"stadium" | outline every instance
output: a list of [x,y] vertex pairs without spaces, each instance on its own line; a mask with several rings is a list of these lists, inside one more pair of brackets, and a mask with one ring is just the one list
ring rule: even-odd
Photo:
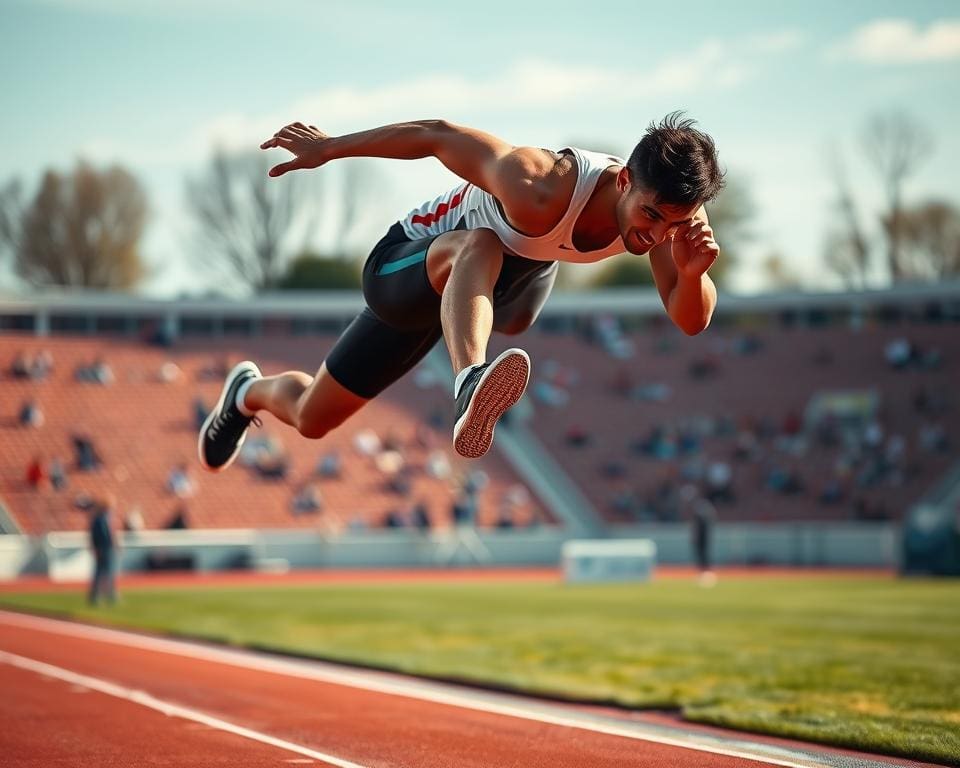
[[687,2],[405,4],[292,0],[270,7],[244,0],[4,0],[0,15],[0,531],[0,766],[333,766],[347,768],[960,768],[960,131],[960,13],[946,0],[794,4]]
[[[955,337],[960,311],[956,284],[869,292],[723,297],[710,334],[689,339],[662,319],[652,289],[557,295],[529,335],[528,347],[538,364],[527,396],[500,426],[494,451],[479,461],[461,459],[448,448],[452,415],[435,405],[452,378],[442,346],[348,425],[315,443],[286,448],[281,424],[268,422],[251,437],[229,482],[193,469],[197,425],[216,396],[223,369],[245,356],[260,359],[265,370],[304,366],[321,357],[356,311],[360,297],[347,293],[226,300],[145,301],[117,295],[61,293],[0,301],[4,373],[3,478],[3,605],[37,614],[72,617],[372,669],[629,711],[682,713],[685,720],[946,762],[957,743],[950,718],[956,689],[945,675],[957,616],[947,611],[956,587],[923,577],[959,573],[960,470],[956,459]],[[121,604],[107,609],[85,606],[82,591],[92,569],[86,507],[107,492],[119,500]],[[654,544],[631,559],[595,553],[577,562],[564,547],[574,541],[637,544]],[[928,648],[927,674],[910,665],[911,682],[897,682],[894,656],[907,646]],[[693,520],[709,509],[710,562],[697,564]],[[44,423],[31,428],[16,417],[32,402]],[[921,712],[897,712],[906,695],[925,697]],[[654,638],[628,642],[648,620],[659,625]],[[737,676],[750,695],[720,693]],[[28,630],[5,613],[5,633]],[[800,688],[787,705],[780,699],[784,686]],[[690,614],[681,620],[670,612],[675,600]],[[803,683],[791,659],[803,656]],[[856,692],[838,690],[835,674]],[[49,477],[55,461],[65,477]],[[829,716],[814,713],[828,699]]]

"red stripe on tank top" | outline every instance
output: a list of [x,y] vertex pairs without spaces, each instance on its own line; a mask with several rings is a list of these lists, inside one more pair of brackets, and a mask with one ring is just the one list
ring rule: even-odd
[[458,207],[464,198],[466,193],[470,186],[469,182],[451,199],[450,203],[441,203],[435,210],[424,215],[416,215],[411,218],[411,224],[421,224],[425,226],[429,226],[443,217],[450,211]]

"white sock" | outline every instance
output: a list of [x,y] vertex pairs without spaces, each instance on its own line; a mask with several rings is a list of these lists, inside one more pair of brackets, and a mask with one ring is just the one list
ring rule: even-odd
[[474,368],[484,365],[481,363],[472,365],[465,368],[458,373],[455,379],[454,388],[454,397],[457,397],[460,391],[463,382],[466,378],[469,372]]
[[252,376],[249,380],[242,384],[238,390],[235,403],[237,408],[244,416],[251,417],[255,415],[257,411],[248,409],[245,404],[245,396],[256,379]]

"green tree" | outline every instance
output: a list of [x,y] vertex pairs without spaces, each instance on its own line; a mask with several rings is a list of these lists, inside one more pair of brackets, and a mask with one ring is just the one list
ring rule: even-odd
[[306,252],[295,258],[290,264],[286,272],[280,279],[276,287],[281,290],[358,290],[361,285],[361,266],[357,262],[334,258],[326,258],[317,254]]
[[607,259],[599,272],[589,282],[590,287],[599,288],[641,286],[654,286],[653,275],[647,257],[626,253]]
[[99,171],[81,160],[72,172],[63,174],[51,169],[45,172],[33,199],[25,205],[19,180],[9,181],[0,192],[0,244],[13,254],[13,268],[18,276],[33,286],[62,286],[127,290],[137,285],[146,273],[139,246],[147,218],[147,199],[142,187],[131,173],[118,166]]

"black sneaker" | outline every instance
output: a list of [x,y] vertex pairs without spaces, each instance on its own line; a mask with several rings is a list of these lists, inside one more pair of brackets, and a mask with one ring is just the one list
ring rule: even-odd
[[456,397],[456,420],[454,430],[454,447],[458,454],[468,458],[477,458],[485,454],[491,446],[496,423],[503,413],[519,401],[527,385],[530,371],[530,359],[522,349],[513,348],[505,351],[490,363],[473,368],[467,375]]
[[228,467],[236,457],[244,441],[247,428],[253,422],[260,426],[260,420],[253,416],[249,417],[240,412],[236,405],[237,393],[241,385],[253,378],[259,378],[263,375],[254,362],[244,361],[235,366],[227,376],[218,403],[208,416],[200,431],[198,442],[198,452],[201,465],[209,471],[218,472]]

